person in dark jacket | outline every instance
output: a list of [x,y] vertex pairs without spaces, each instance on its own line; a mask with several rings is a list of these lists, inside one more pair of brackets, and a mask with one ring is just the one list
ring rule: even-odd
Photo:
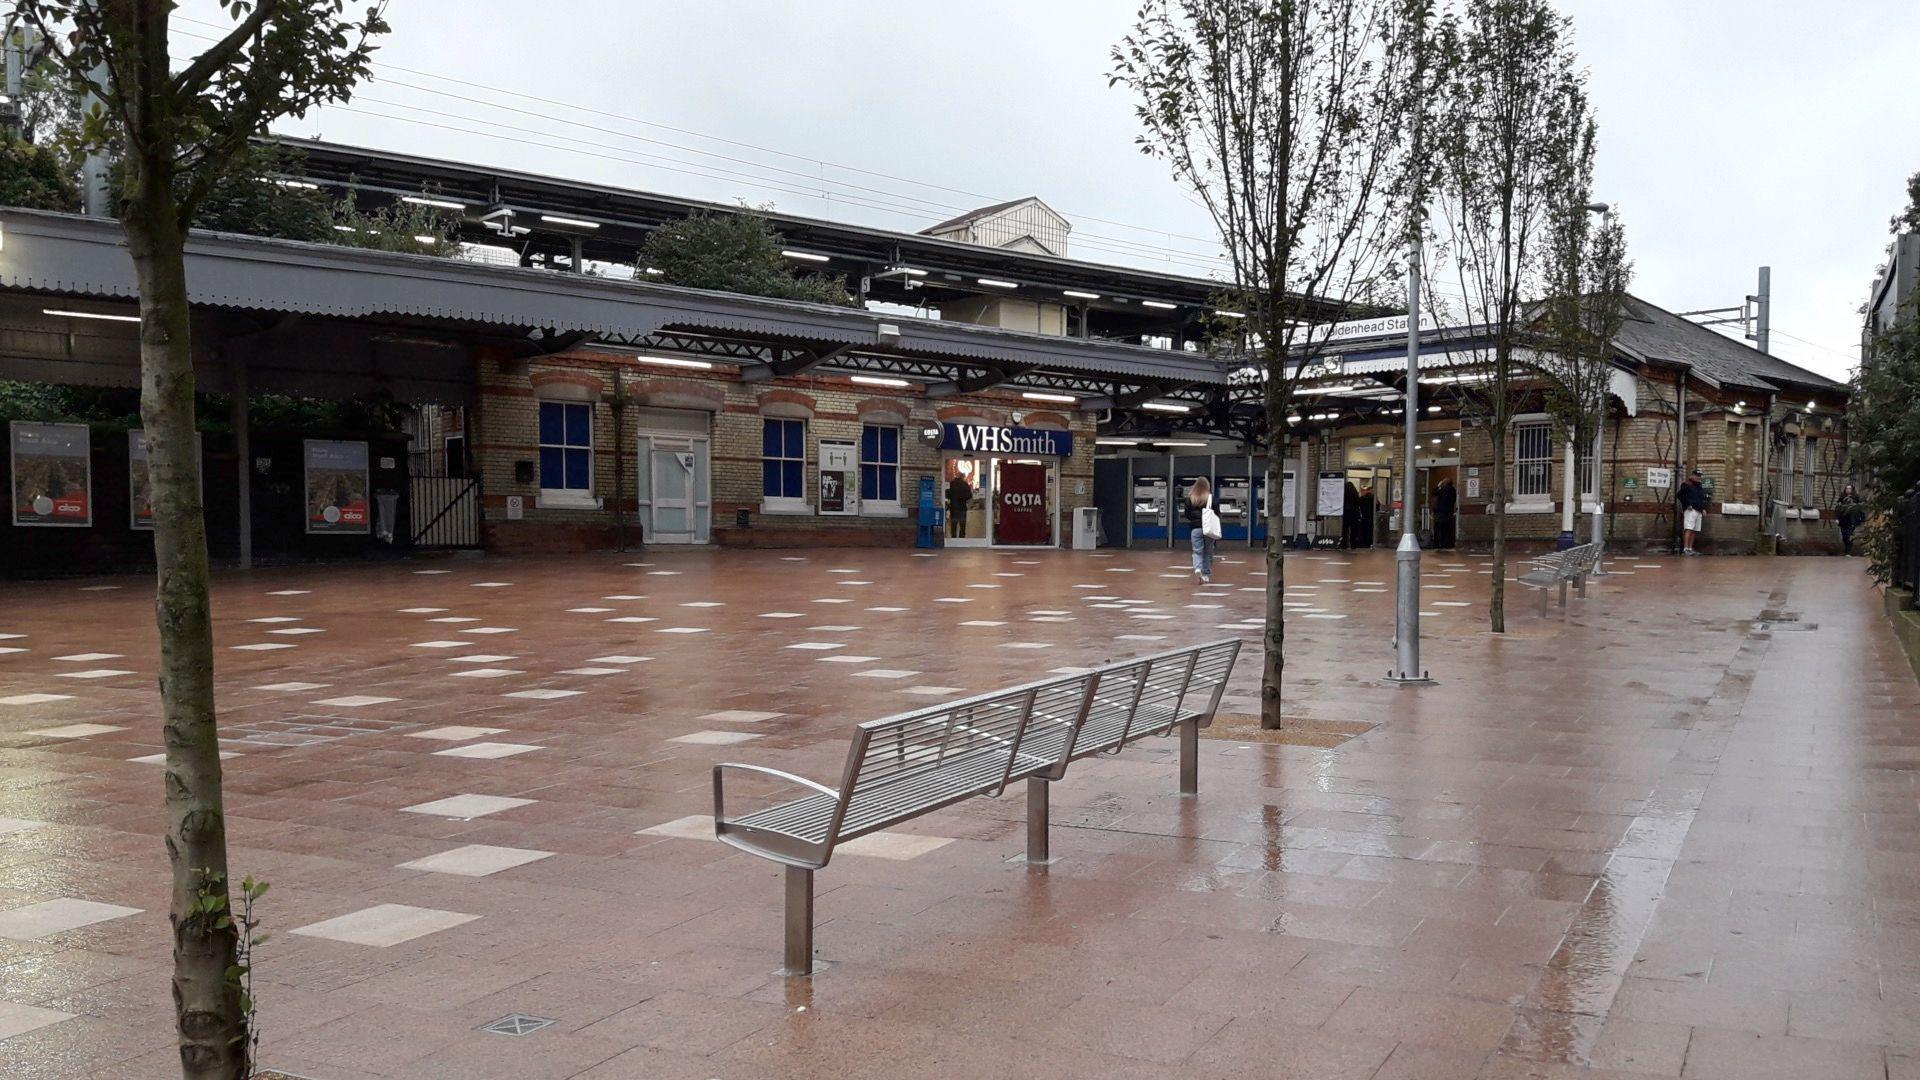
[[1849,483],[1844,486],[1835,503],[1834,511],[1843,542],[1843,555],[1851,557],[1855,532],[1866,516],[1866,506],[1853,484]]
[[1356,546],[1363,548],[1371,548],[1375,543],[1376,517],[1378,509],[1373,489],[1370,485],[1360,490],[1357,509],[1358,527],[1356,534]]
[[1359,491],[1353,481],[1349,480],[1345,483],[1343,495],[1342,548],[1348,550],[1355,549],[1359,526],[1358,514],[1359,500]]
[[1436,549],[1450,549],[1455,546],[1457,501],[1457,489],[1452,479],[1448,476],[1440,481],[1431,494],[1431,508],[1434,516],[1433,545]]
[[1702,530],[1709,499],[1705,488],[1701,481],[1701,472],[1696,468],[1689,471],[1688,477],[1679,487],[1677,497],[1682,512],[1683,536],[1683,546],[1682,555],[1693,556],[1699,554],[1695,549],[1696,535]]
[[955,538],[965,538],[967,534],[966,524],[969,505],[973,495],[973,489],[963,474],[956,472],[949,482],[945,493],[948,513],[949,536]]

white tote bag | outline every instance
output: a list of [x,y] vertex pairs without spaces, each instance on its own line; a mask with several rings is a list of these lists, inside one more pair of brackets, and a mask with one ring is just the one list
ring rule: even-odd
[[1222,538],[1222,525],[1219,516],[1211,506],[1203,507],[1202,516],[1201,531],[1203,536],[1209,539],[1218,540]]

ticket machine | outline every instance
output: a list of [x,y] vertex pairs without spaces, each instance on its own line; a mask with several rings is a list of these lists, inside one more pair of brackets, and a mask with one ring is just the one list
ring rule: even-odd
[[1252,509],[1252,482],[1248,476],[1217,476],[1214,483],[1216,509],[1221,521],[1222,541],[1248,541]]
[[1164,476],[1145,476],[1135,475],[1132,486],[1132,536],[1135,541],[1166,541],[1169,535],[1168,479]]
[[1172,522],[1176,546],[1189,542],[1188,538],[1193,529],[1185,522],[1185,502],[1187,494],[1195,480],[1202,478],[1198,475],[1182,475],[1177,477],[1173,495]]

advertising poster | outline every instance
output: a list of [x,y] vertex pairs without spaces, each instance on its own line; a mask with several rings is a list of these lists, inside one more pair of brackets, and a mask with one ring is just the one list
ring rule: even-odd
[[23,526],[53,526],[86,527],[91,525],[89,428],[83,424],[57,424],[16,421],[11,423],[13,524]]
[[369,534],[371,520],[368,469],[369,451],[366,442],[305,440],[305,497],[306,531],[311,534]]
[[[136,530],[151,530],[153,526],[153,515],[151,503],[151,484],[147,469],[147,448],[143,429],[133,429],[128,432],[130,527]],[[200,436],[196,432],[196,466],[200,463]],[[204,475],[201,479],[204,492]]]
[[[1281,520],[1291,525],[1296,520],[1295,492],[1296,484],[1296,473],[1292,470],[1285,470],[1283,474]],[[1263,496],[1262,503],[1266,502]]]

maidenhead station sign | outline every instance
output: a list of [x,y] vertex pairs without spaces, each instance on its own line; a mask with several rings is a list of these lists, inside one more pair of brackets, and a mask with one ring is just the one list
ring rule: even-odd
[[[1066,457],[1072,454],[1073,437],[1071,432],[1066,431],[1007,426],[945,422],[938,427],[940,449],[995,454],[1041,455]],[[926,433],[932,436],[933,428]]]

